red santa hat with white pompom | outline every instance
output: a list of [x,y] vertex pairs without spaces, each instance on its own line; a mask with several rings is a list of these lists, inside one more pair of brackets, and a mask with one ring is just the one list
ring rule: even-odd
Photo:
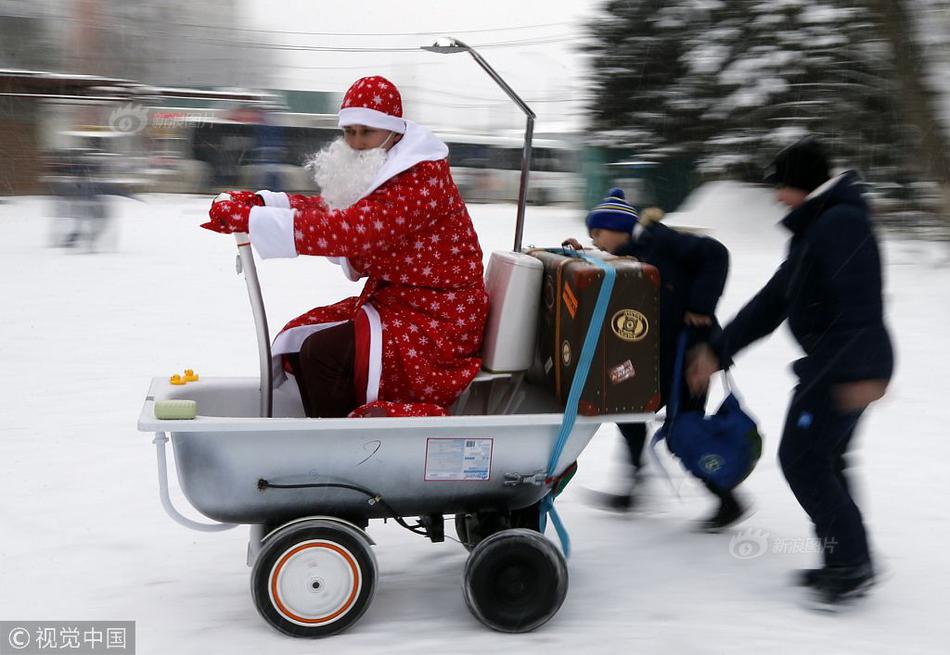
[[369,76],[357,80],[346,92],[338,115],[340,128],[352,125],[363,125],[404,134],[407,129],[406,121],[402,117],[402,103],[400,93],[394,84],[381,76]]

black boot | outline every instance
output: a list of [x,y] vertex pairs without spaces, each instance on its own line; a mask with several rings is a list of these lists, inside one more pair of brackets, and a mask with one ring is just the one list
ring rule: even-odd
[[637,491],[642,482],[640,478],[639,469],[635,468],[619,493],[604,492],[589,490],[587,494],[592,505],[599,508],[622,513],[630,511],[638,504],[637,499]]
[[636,500],[633,493],[610,493],[604,492],[590,491],[591,502],[602,509],[619,512],[626,512],[631,510],[636,504]]
[[723,492],[710,488],[719,498],[720,503],[715,513],[708,518],[700,522],[699,529],[704,532],[717,533],[728,527],[737,523],[747,515],[748,507],[738,499],[733,492]]
[[869,562],[858,565],[848,566],[825,567],[811,588],[811,605],[816,609],[828,611],[835,611],[848,602],[861,597],[874,585],[876,579],[873,567]]
[[803,587],[814,587],[818,585],[828,569],[824,568],[816,568],[814,569],[801,569],[793,573],[793,585]]

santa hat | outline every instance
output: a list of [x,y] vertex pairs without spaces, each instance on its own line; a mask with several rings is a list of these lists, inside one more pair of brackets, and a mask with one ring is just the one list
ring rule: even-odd
[[612,188],[609,193],[607,198],[591,210],[586,219],[587,230],[598,228],[628,233],[632,231],[639,218],[633,207],[626,202],[624,192],[619,188]]
[[358,79],[345,94],[339,113],[339,126],[360,125],[393,131],[402,134],[406,133],[406,123],[402,116],[401,94],[392,82],[380,76],[371,76]]

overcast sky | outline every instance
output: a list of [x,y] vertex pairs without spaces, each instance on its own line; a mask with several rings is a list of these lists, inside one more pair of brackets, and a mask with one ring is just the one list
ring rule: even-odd
[[[582,124],[585,63],[576,49],[583,21],[594,13],[601,0],[482,0],[478,2],[438,2],[430,0],[406,0],[400,3],[363,0],[336,1],[294,0],[278,3],[267,0],[245,0],[243,22],[250,47],[276,46],[275,59],[279,64],[270,83],[277,88],[342,91],[362,75],[381,74],[391,79],[402,91],[406,117],[432,126],[465,128],[481,130],[524,125],[521,113],[468,55],[440,55],[417,50],[420,45],[432,43],[439,34],[453,35],[477,49],[538,114],[538,131],[555,129],[567,123],[578,129]],[[365,48],[408,49],[394,52],[339,52],[314,48]]]

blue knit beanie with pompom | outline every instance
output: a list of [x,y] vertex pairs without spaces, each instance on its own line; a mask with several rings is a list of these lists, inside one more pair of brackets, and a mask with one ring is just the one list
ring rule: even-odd
[[613,188],[605,199],[591,210],[586,219],[586,224],[589,231],[596,228],[605,229],[621,232],[630,233],[639,219],[637,212],[630,204],[626,202],[623,190],[619,188]]

